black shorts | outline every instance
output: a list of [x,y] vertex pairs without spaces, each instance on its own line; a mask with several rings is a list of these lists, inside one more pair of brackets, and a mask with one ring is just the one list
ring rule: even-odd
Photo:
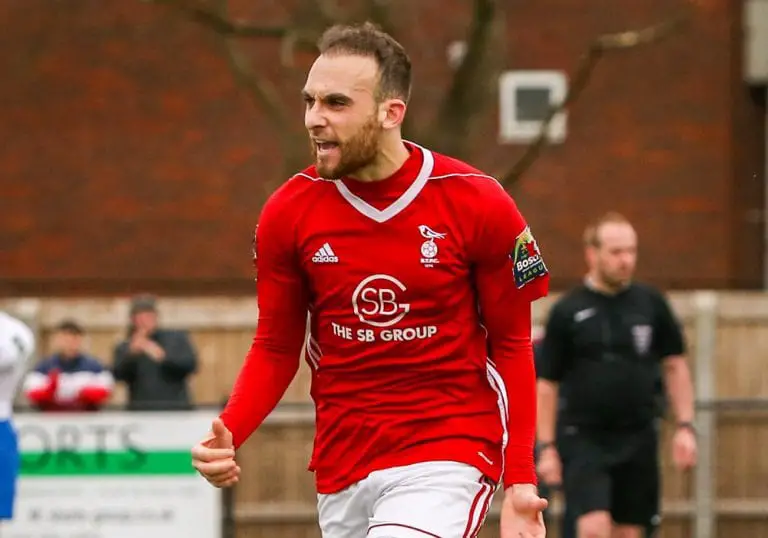
[[593,511],[608,511],[617,524],[646,526],[655,519],[659,511],[660,485],[658,451],[658,433],[653,425],[645,429],[626,432],[588,432],[571,427],[565,427],[565,431],[558,440],[558,448],[563,465],[563,491],[569,512],[576,518]]

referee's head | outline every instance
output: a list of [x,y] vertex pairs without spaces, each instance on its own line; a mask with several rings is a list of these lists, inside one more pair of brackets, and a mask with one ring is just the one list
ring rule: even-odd
[[601,216],[587,227],[584,233],[585,255],[589,273],[589,278],[610,289],[618,290],[628,285],[631,281],[635,271],[637,256],[637,235],[631,223],[622,215],[616,212],[610,212]]

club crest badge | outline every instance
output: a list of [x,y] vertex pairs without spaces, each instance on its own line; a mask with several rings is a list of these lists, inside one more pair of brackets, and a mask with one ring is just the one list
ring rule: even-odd
[[426,267],[432,267],[440,262],[437,257],[438,253],[438,246],[435,240],[445,238],[447,234],[436,232],[427,226],[425,225],[420,225],[419,228],[420,235],[426,239],[421,245],[420,251],[421,255],[420,262]]

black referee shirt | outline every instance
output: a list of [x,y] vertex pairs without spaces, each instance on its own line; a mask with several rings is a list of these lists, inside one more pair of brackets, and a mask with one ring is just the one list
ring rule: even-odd
[[634,283],[615,295],[606,295],[586,285],[580,286],[561,297],[552,307],[537,358],[538,377],[560,383],[560,409],[558,415],[558,426],[570,425],[608,429],[641,428],[649,424],[658,414],[659,364],[664,358],[685,353],[684,338],[680,327],[663,295],[651,286]]

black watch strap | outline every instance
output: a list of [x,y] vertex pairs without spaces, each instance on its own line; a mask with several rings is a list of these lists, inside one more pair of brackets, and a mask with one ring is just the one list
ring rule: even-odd
[[555,447],[555,443],[551,441],[547,442],[544,442],[538,443],[538,448],[540,451],[549,448],[553,448]]

